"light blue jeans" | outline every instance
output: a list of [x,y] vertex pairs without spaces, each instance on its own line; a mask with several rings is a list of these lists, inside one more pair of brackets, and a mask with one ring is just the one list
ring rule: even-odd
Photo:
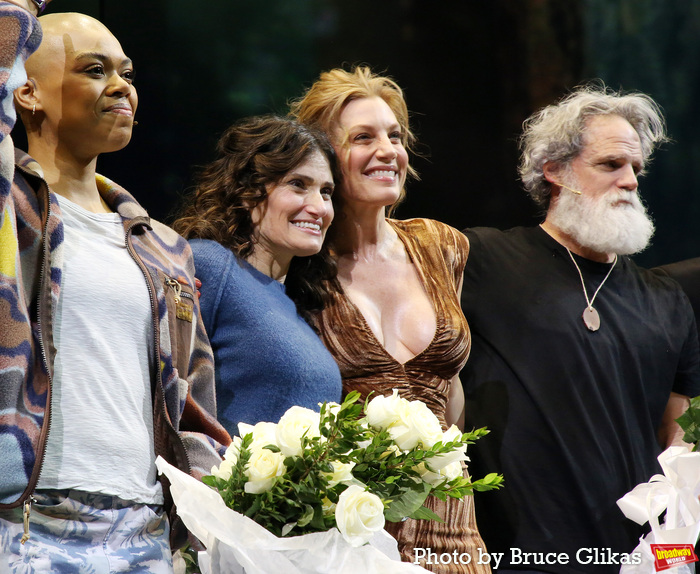
[[11,574],[110,574],[114,573],[173,574],[168,521],[161,507],[135,503],[111,496],[87,493],[74,490],[55,491],[37,491],[30,515],[29,538],[23,545],[20,541],[24,531],[22,509],[0,512],[0,572]]

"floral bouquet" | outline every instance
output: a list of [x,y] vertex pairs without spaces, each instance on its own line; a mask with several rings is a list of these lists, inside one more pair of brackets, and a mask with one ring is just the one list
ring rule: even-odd
[[[641,525],[649,523],[652,531],[641,539],[633,554],[637,555],[636,561],[622,567],[621,573],[626,574],[640,573],[645,574],[667,569],[674,574],[689,574],[695,571],[694,562],[698,560],[692,547],[697,543],[700,532],[700,417],[700,396],[692,399],[689,408],[677,421],[685,432],[683,440],[694,445],[692,449],[685,446],[671,446],[659,455],[658,459],[664,474],[654,476],[647,482],[638,485],[618,501],[618,505],[627,517]],[[665,517],[660,525],[659,518],[665,511]]]
[[[229,447],[222,463],[202,480],[212,488],[207,496],[214,495],[235,516],[236,526],[228,529],[226,542],[210,533],[201,534],[182,517],[188,527],[207,547],[206,561],[211,558],[213,572],[359,572],[397,572],[421,570],[418,566],[400,562],[395,542],[383,529],[385,522],[411,518],[441,520],[423,504],[428,496],[461,498],[476,491],[499,488],[503,477],[494,473],[474,482],[463,473],[467,446],[488,432],[484,428],[464,434],[454,425],[444,433],[438,419],[423,402],[402,399],[396,390],[389,396],[377,396],[362,404],[358,392],[350,392],[342,404],[323,404],[319,413],[300,407],[291,407],[277,423],[239,424],[240,434]],[[184,507],[173,490],[180,516]],[[208,520],[199,518],[199,526]]]

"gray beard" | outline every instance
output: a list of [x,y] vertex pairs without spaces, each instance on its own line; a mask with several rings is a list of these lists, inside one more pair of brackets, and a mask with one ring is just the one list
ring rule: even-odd
[[[616,194],[608,193],[596,200],[588,195],[576,195],[563,188],[556,201],[551,205],[546,219],[561,232],[569,236],[580,245],[597,253],[628,255],[638,253],[647,247],[655,230],[654,225],[639,197],[637,192],[621,191]],[[613,205],[622,199],[633,204]],[[572,189],[580,189],[574,179],[571,183]]]

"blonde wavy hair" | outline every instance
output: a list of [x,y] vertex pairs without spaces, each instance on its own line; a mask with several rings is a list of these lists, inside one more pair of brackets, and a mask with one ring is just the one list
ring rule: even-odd
[[[290,103],[290,115],[303,124],[310,125],[326,133],[334,144],[341,149],[348,147],[347,135],[341,141],[337,141],[336,132],[339,125],[339,117],[346,105],[351,101],[364,98],[379,97],[387,104],[394,114],[401,129],[401,142],[409,153],[414,153],[413,149],[416,139],[409,126],[409,114],[402,90],[394,80],[389,77],[373,73],[368,66],[357,66],[349,71],[339,68],[322,73],[317,81],[299,98]],[[405,187],[401,192],[399,199],[389,209],[389,214],[403,201],[405,194]],[[414,168],[408,164],[408,178],[418,179],[418,175]]]

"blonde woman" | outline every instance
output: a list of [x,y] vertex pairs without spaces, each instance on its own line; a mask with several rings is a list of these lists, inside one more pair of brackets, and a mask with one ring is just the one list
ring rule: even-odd
[[[439,222],[423,219],[400,221],[386,217],[403,197],[406,178],[413,173],[407,152],[413,139],[408,123],[408,113],[401,89],[391,79],[373,74],[368,68],[358,67],[351,71],[335,69],[321,75],[303,97],[292,105],[292,114],[302,122],[318,127],[328,134],[340,160],[343,178],[334,195],[337,216],[326,240],[338,266],[338,284],[331,301],[316,318],[325,343],[340,365],[344,391],[390,394],[395,387],[403,397],[425,401],[445,426],[463,425],[464,398],[458,374],[468,357],[471,337],[459,303],[462,273],[468,254],[468,242],[460,232]],[[427,503],[445,522],[410,520],[386,526],[397,539],[404,561],[415,561],[417,548],[428,548],[437,555],[457,552],[457,559],[444,565],[428,559],[422,565],[436,572],[489,572],[488,565],[477,565],[478,549],[484,547],[476,526],[472,499],[440,501],[432,497]]]

